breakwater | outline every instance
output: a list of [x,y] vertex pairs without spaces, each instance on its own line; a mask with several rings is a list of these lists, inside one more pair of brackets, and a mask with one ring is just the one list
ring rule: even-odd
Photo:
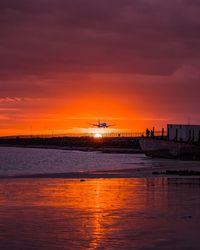
[[28,147],[51,148],[57,148],[62,149],[90,151],[94,150],[101,151],[107,153],[118,153],[122,152],[131,153],[137,153],[141,152],[139,144],[138,138],[129,137],[119,138],[113,137],[115,138],[100,138],[100,139],[89,137],[60,137],[44,138],[40,137],[36,138],[21,138],[15,137],[17,138],[0,138],[0,146]]

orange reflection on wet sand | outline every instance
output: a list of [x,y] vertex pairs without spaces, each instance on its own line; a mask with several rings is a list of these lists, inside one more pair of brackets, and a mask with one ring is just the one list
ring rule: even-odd
[[[56,186],[52,187],[43,188],[41,191],[41,195],[45,197],[49,197],[49,201],[40,201],[39,204],[40,206],[47,205],[58,207],[64,207],[66,206],[79,213],[84,215],[81,222],[82,223],[76,226],[83,229],[83,234],[86,233],[90,236],[90,242],[86,249],[97,249],[101,246],[101,241],[112,233],[112,231],[116,229],[114,225],[119,223],[121,216],[121,214],[126,207],[126,203],[130,202],[130,197],[126,196],[130,194],[128,192],[124,192],[126,188],[127,180],[119,179],[116,183],[116,180],[112,179],[91,179],[83,182],[75,181],[68,181],[63,184],[56,184]],[[134,208],[135,211],[140,211],[144,207],[144,203],[136,202]],[[133,191],[132,195],[133,195],[132,199],[134,200],[134,186],[138,187],[137,186],[141,181],[139,183],[135,180],[131,184]],[[80,235],[79,237],[88,237],[86,236]],[[38,200],[37,203],[38,206]]]
[[162,245],[166,249],[180,249],[185,245],[192,243],[191,247],[199,247],[200,245],[198,234],[200,227],[200,215],[199,211],[200,199],[198,194],[200,189],[199,180],[194,181],[177,183],[164,178],[148,179],[125,179],[88,179],[82,182],[78,179],[58,179],[0,180],[0,240],[2,249],[6,250],[11,249],[46,249],[50,250],[65,249],[156,249],[162,249]]

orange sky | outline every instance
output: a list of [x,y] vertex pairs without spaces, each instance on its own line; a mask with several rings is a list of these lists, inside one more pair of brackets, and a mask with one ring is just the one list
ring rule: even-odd
[[[187,123],[189,118],[195,120],[195,113],[198,109],[193,102],[189,101],[191,107],[187,107],[185,103],[186,96],[180,97],[176,100],[176,93],[169,95],[168,85],[163,81],[167,81],[170,77],[161,77],[163,83],[158,85],[154,84],[154,81],[160,81],[160,77],[156,76],[145,76],[134,74],[95,74],[88,76],[88,80],[80,78],[71,79],[71,88],[66,84],[71,76],[67,74],[65,75],[57,76],[57,79],[50,83],[40,81],[40,86],[42,86],[44,93],[39,92],[29,97],[2,98],[0,102],[1,120],[1,127],[0,132],[2,135],[25,134],[37,134],[90,133],[92,127],[89,123],[96,123],[98,119],[116,125],[111,129],[107,129],[106,132],[143,132],[147,127],[152,128],[154,125],[158,131],[168,123],[175,122],[180,122]],[[183,112],[182,108],[183,106],[187,108]],[[190,111],[193,106],[193,113]]]
[[[164,115],[159,107],[156,107],[158,100],[153,101],[154,97],[139,93],[137,89],[135,93],[129,92],[129,89],[118,87],[115,76],[106,75],[111,84],[105,83],[102,78],[102,84],[100,84],[100,75],[95,79],[91,79],[91,82],[87,82],[86,88],[78,87],[69,93],[67,90],[57,90],[55,87],[55,96],[51,95],[46,97],[18,98],[5,98],[0,101],[2,115],[1,120],[1,129],[0,131],[2,135],[11,134],[31,134],[84,133],[91,132],[91,128],[90,123],[96,123],[98,119],[116,125],[111,128],[106,130],[109,132],[139,132],[144,131],[147,126],[151,127],[155,125],[159,129],[169,121],[169,117]],[[94,82],[98,85],[93,85]]]

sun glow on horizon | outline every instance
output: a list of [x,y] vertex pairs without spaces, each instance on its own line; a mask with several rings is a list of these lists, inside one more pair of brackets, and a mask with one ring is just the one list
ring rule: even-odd
[[96,133],[92,136],[95,138],[102,138],[104,136],[100,133]]

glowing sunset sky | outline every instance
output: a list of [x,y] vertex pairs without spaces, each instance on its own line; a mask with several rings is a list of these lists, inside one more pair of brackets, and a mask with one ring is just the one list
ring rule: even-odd
[[169,122],[182,122],[187,123],[189,116],[192,123],[200,123],[200,1],[195,0],[35,0],[0,0],[0,134],[26,134],[31,130],[35,133],[50,131],[60,132],[81,131],[80,128],[87,128],[89,123],[94,123],[99,118],[110,123],[115,123],[119,129],[129,129],[133,131],[142,131],[148,126],[155,126],[159,128]]

